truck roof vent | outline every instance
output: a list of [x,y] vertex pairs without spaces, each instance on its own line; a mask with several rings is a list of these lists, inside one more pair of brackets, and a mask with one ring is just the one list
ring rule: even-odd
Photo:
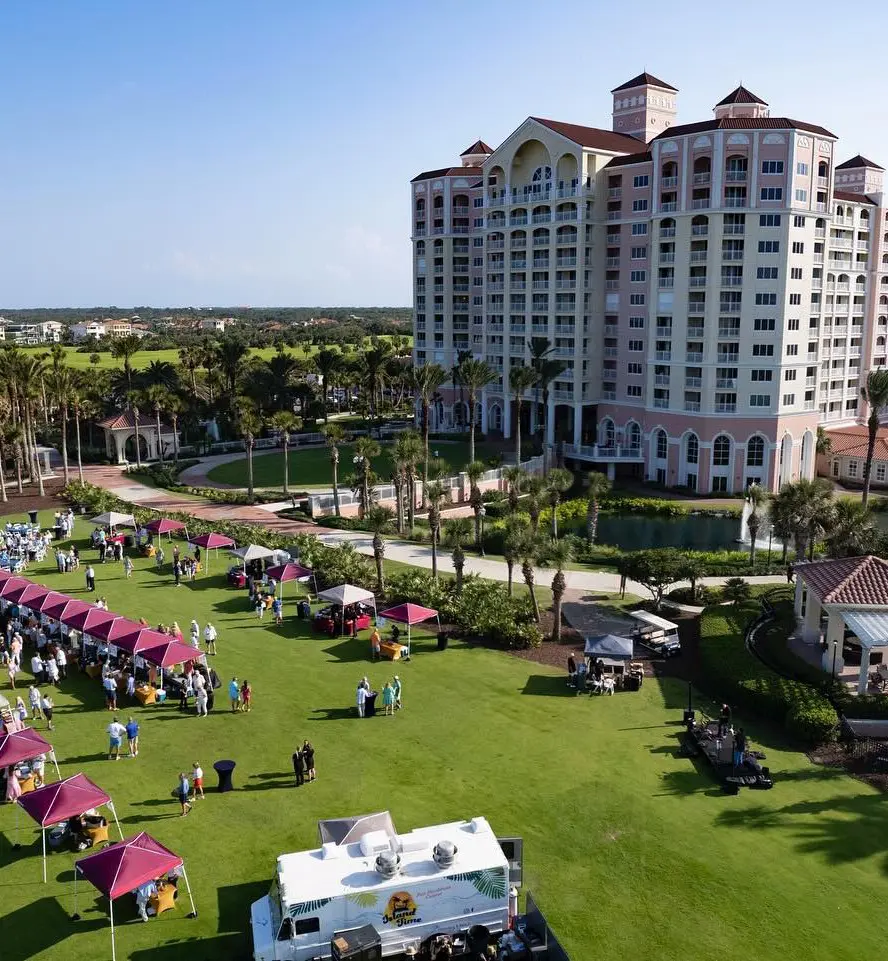
[[381,853],[376,857],[375,864],[376,870],[382,877],[387,879],[395,877],[400,871],[401,860],[400,855],[390,851]]
[[447,840],[442,840],[437,843],[433,850],[433,860],[438,867],[444,869],[452,866],[457,856],[458,850],[455,844]]

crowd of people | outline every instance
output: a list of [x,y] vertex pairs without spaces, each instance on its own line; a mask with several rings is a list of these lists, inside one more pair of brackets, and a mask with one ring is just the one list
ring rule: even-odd
[[[362,718],[376,716],[376,700],[380,692],[373,690],[368,677],[364,676],[359,683],[356,690],[356,705],[358,718]],[[390,680],[386,680],[383,686],[381,703],[384,715],[394,715],[395,711],[402,709],[402,683],[398,675],[394,675]]]

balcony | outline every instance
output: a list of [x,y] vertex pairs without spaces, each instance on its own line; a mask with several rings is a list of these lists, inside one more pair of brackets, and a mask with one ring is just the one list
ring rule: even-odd
[[699,401],[684,401],[684,410],[688,412],[699,412],[701,408],[701,405]]
[[738,353],[734,352],[717,352],[717,362],[723,364],[737,365],[738,360]]
[[612,390],[603,390],[601,393],[601,398],[604,400],[610,400],[612,401],[616,399],[616,392]]
[[654,398],[653,403],[653,408],[664,409],[669,409],[669,400],[664,398]]
[[616,336],[619,329],[618,325],[614,324],[604,324],[604,332],[605,336]]
[[443,235],[445,232],[445,228],[442,226],[436,226],[432,228],[432,235]]
[[555,215],[555,220],[564,222],[569,221],[576,221],[578,217],[577,211],[557,211]]
[[619,349],[616,347],[603,347],[603,356],[607,358],[617,358],[619,355]]
[[689,389],[698,389],[702,387],[702,377],[685,377],[685,387]]
[[658,280],[658,289],[674,289],[674,278],[670,277],[659,277]]
[[[577,286],[576,280],[556,280],[556,289],[567,290],[575,290]],[[536,289],[536,282],[534,282],[534,288]]]
[[575,355],[576,351],[575,347],[569,347],[559,346],[553,348],[551,352],[553,356],[567,358],[573,357]]
[[803,410],[815,410],[815,401],[810,400],[808,401],[804,401]]
[[526,281],[514,281],[514,280],[510,282],[510,290],[517,291],[525,290],[527,287]]
[[459,293],[466,293],[469,291],[469,287],[468,283],[453,283],[453,291]]
[[[554,194],[556,198],[561,199],[579,196],[580,192],[579,187],[575,185],[568,187],[560,187],[555,190]],[[589,192],[592,192],[590,188]]]
[[544,214],[534,214],[532,217],[532,224],[540,224],[547,223],[551,222],[551,213],[546,213]]
[[659,256],[659,263],[664,264],[669,264],[674,263],[675,259],[675,253],[661,253]]
[[743,235],[745,232],[745,224],[729,223],[724,223],[723,233],[726,235]]
[[704,302],[690,302],[688,305],[688,314],[701,314],[705,313],[706,306]]
[[512,237],[510,240],[510,248],[515,249],[520,249],[526,247],[526,237]]
[[665,387],[670,385],[670,375],[659,374],[661,375],[655,375],[654,382],[656,386],[663,386]]
[[705,287],[707,283],[707,276],[693,276],[689,278],[689,287]]
[[574,400],[574,393],[573,389],[568,390],[560,389],[556,389],[552,391],[552,396],[555,401],[565,401],[569,402]]
[[708,251],[691,251],[690,256],[690,262],[695,263],[699,263],[708,261]]
[[532,289],[541,291],[548,290],[550,285],[548,281],[540,280],[536,280],[532,282]]
[[715,412],[720,413],[736,413],[736,402],[732,403],[716,403],[714,406]]
[[548,335],[548,324],[532,324],[531,331],[532,335]]
[[[551,242],[548,236],[540,237],[542,236],[534,236],[533,238],[532,245],[535,247],[545,246],[549,246],[550,242]],[[522,246],[525,245],[526,242],[522,242]]]
[[655,352],[655,359],[658,361],[671,361],[672,354],[671,350],[660,350]]
[[556,245],[575,245],[577,241],[575,232],[570,234],[559,235],[556,239]]
[[524,323],[510,323],[510,333],[515,334],[522,334],[526,331],[526,327]]
[[487,250],[503,250],[505,246],[504,240],[492,240],[487,242]]
[[739,261],[743,259],[744,255],[744,251],[741,249],[723,249],[722,254],[722,259],[725,261]]
[[738,338],[741,336],[739,327],[719,327],[718,332],[718,337],[731,338]]
[[526,226],[528,223],[528,219],[526,215],[524,216],[514,217],[510,219],[510,226],[514,227],[519,226]]
[[486,285],[488,291],[504,291],[504,282],[491,282]]
[[622,215],[620,210],[611,210],[607,212],[607,221],[615,221],[620,220]]
[[817,186],[823,188],[829,188],[829,177],[817,177]]
[[742,276],[723,276],[721,278],[721,287],[724,288],[743,287],[743,280]]
[[435,283],[432,288],[434,293],[444,293],[444,283]]
[[669,326],[656,326],[656,336],[660,338],[671,338],[673,333],[673,329],[671,325]]
[[525,354],[525,347],[524,343],[519,345],[510,345],[509,350],[510,356],[516,356],[523,357]]
[[607,280],[605,286],[607,290],[615,291],[620,289],[620,285],[619,281],[613,280]]
[[700,172],[698,173],[694,173],[693,178],[693,185],[702,185],[709,184],[711,180],[711,172]]
[[692,209],[705,209],[710,207],[710,198],[696,198],[692,200]]
[[692,364],[697,364],[702,363],[704,354],[702,352],[686,351],[686,362]]
[[[556,266],[560,268],[571,267],[575,267],[577,264],[577,257],[558,257],[556,260]],[[548,264],[544,265],[548,267]]]
[[608,199],[620,199],[622,194],[622,187],[612,187],[608,188],[607,195]]
[[575,334],[576,329],[573,324],[569,325],[559,324],[556,323],[555,328],[555,333],[559,335],[571,335],[571,336]]
[[527,268],[527,259],[522,259],[520,260],[512,260],[510,264],[510,270],[523,270]]
[[748,172],[745,170],[728,170],[725,174],[725,182],[732,183],[742,183],[747,180]]
[[678,176],[672,176],[670,177],[661,177],[660,184],[661,188],[665,190],[668,189],[676,188],[678,184]]
[[534,270],[548,270],[550,266],[550,262],[547,256],[546,258],[542,259],[533,259],[532,265]]
[[693,236],[707,236],[709,231],[708,224],[697,224],[692,226],[691,232]]
[[413,235],[416,237],[426,237],[427,233],[425,228],[416,228]]
[[665,213],[671,212],[675,212],[677,209],[677,202],[673,201],[671,202],[665,202],[660,204],[660,210]]
[[704,326],[698,326],[688,325],[687,330],[687,337],[692,340],[702,340],[704,337]]
[[488,323],[486,328],[488,332],[495,333],[500,333],[504,331],[504,323]]
[[575,459],[591,461],[604,461],[631,460],[643,462],[644,458],[641,447],[633,447],[617,445],[582,445],[564,444],[564,455]]
[[814,233],[815,238],[825,238],[826,234],[826,228],[815,228]]
[[621,260],[619,256],[615,257],[608,257],[605,262],[606,268],[612,269],[615,268],[619,268]]
[[455,264],[453,266],[453,273],[463,275],[468,274],[470,271],[468,264],[463,265]]
[[659,233],[659,238],[674,238],[676,235],[676,227],[661,227]]
[[737,378],[716,378],[716,389],[736,389],[737,383]]
[[747,197],[740,197],[732,196],[730,197],[726,197],[724,201],[724,206],[728,208],[739,208],[746,207],[747,203]]

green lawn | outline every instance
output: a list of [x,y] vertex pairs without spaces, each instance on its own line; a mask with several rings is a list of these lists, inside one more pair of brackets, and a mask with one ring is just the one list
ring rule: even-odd
[[[329,451],[326,447],[316,447],[289,452],[290,484],[292,488],[319,486],[329,487],[332,482]],[[278,451],[270,454],[254,454],[254,482],[257,487],[281,487],[283,480],[283,454]],[[432,441],[429,446],[433,455],[436,450],[453,474],[464,468],[468,462],[468,441]],[[247,467],[245,457],[216,466],[208,475],[210,480],[240,487],[247,487]],[[373,461],[373,468],[384,483],[391,477],[392,465],[386,444],[381,455]],[[340,449],[340,481],[344,483],[346,478],[353,472],[353,447],[347,444]],[[498,451],[495,446],[479,442],[476,445],[476,458],[485,461]]]
[[[814,766],[744,717],[752,737],[764,742],[776,784],[772,792],[722,796],[706,773],[675,752],[685,686],[649,680],[640,693],[593,699],[572,697],[561,673],[500,653],[458,644],[439,654],[427,637],[416,639],[413,662],[402,667],[405,709],[399,716],[360,722],[351,714],[354,686],[365,672],[378,687],[393,668],[367,663],[367,642],[311,637],[289,618],[283,630],[255,621],[243,597],[215,574],[178,589],[141,558],[129,583],[117,565],[97,566],[98,588],[116,612],[166,621],[215,620],[220,637],[214,665],[223,679],[248,676],[256,691],[253,714],[233,716],[219,709],[204,720],[180,714],[174,705],[133,710],[143,727],[140,758],[112,763],[105,759],[107,715],[98,683],[74,675],[57,695],[55,744],[64,775],[83,771],[112,794],[126,833],[146,830],[186,858],[200,917],[188,921],[183,907],[147,924],[134,923],[135,912],[127,897],[117,902],[118,957],[150,961],[247,958],[249,904],[266,892],[277,854],[315,845],[317,819],[389,808],[400,830],[484,814],[498,832],[525,837],[526,882],[575,961],[682,959],[848,961],[876,958],[884,945],[878,911],[887,891],[883,797],[855,780]],[[72,853],[50,855],[48,885],[41,883],[38,833],[26,827],[21,850],[12,850],[17,813],[8,806],[0,810],[0,925],[3,961],[91,961],[109,956],[107,905],[80,887],[81,922],[72,923]],[[170,795],[176,774],[198,758],[206,769],[223,756],[236,760],[235,792],[221,796],[212,793],[184,820]],[[298,791],[290,786],[289,755],[305,736],[316,745],[319,781]],[[29,572],[41,583],[80,594],[81,574],[60,575],[47,563]]]

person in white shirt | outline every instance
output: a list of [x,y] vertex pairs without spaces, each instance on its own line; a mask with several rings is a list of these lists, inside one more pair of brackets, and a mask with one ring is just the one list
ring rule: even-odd
[[127,677],[127,683],[126,692],[129,697],[135,697],[135,679],[134,674],[130,673]]
[[208,716],[208,711],[207,707],[208,703],[208,695],[205,687],[202,687],[197,690],[196,697],[196,708],[197,716]]
[[31,660],[31,667],[35,682],[39,684],[44,682],[43,662],[39,654],[35,654]]
[[48,730],[54,730],[53,717],[53,713],[54,703],[45,693],[41,698],[41,708],[44,716],[48,723]]
[[107,728],[107,732],[109,736],[109,759],[119,760],[120,756],[120,749],[123,737],[126,735],[126,727],[119,722],[118,718],[115,717],[111,724]]
[[210,623],[208,623],[204,631],[204,637],[206,648],[206,653],[209,655],[216,655],[216,645],[217,633],[215,627]]
[[358,687],[356,694],[356,699],[358,715],[362,719],[365,715],[365,703],[367,692],[362,682]]
[[58,674],[61,679],[67,679],[67,656],[64,650],[61,646],[58,646],[56,652],[56,662],[58,669]]
[[44,667],[49,683],[57,685],[59,678],[59,671],[57,663],[55,659],[50,657],[44,664]]

